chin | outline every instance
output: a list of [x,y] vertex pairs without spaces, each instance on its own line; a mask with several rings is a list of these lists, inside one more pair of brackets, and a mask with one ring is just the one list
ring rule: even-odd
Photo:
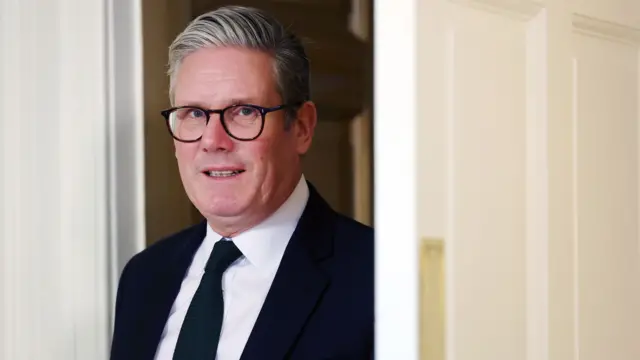
[[211,216],[214,217],[233,217],[241,215],[248,207],[248,199],[243,196],[218,195],[216,196],[210,196],[203,198],[199,201],[200,205],[199,207],[202,213],[207,217]]

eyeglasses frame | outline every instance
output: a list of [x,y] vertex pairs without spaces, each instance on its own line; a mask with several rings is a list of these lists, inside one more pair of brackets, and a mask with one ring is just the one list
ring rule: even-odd
[[[232,138],[239,141],[252,141],[258,138],[263,133],[267,113],[273,112],[285,109],[291,107],[297,107],[301,105],[301,103],[295,103],[293,104],[283,104],[272,107],[264,107],[252,104],[234,104],[221,109],[204,109],[201,107],[188,105],[168,108],[160,112],[164,119],[168,130],[170,134],[175,140],[186,143],[192,143],[201,140],[203,135],[193,140],[185,140],[177,138],[172,131],[169,119],[171,113],[182,108],[189,108],[201,110],[206,114],[205,127],[207,127],[211,118],[210,114],[218,114],[220,123],[227,134]],[[224,120],[224,113],[228,110],[237,107],[250,107],[259,111],[261,116],[261,122],[260,129],[257,135],[251,138],[239,138],[230,133]]]

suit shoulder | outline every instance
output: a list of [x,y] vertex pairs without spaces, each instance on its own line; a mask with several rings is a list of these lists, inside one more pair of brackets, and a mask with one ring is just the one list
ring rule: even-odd
[[337,230],[339,234],[348,236],[355,239],[359,241],[369,242],[373,245],[374,235],[374,229],[370,226],[364,224],[354,219],[348,217],[338,213],[337,222]]
[[333,251],[331,272],[337,277],[333,279],[345,288],[350,290],[346,290],[350,297],[360,299],[360,304],[368,303],[373,298],[374,276],[374,257],[375,252],[374,231],[372,227],[345,216],[340,215],[337,220],[333,243]]
[[334,247],[337,256],[348,258],[350,263],[372,264],[374,255],[374,229],[370,226],[364,224],[346,216],[342,215],[338,215],[334,243]]

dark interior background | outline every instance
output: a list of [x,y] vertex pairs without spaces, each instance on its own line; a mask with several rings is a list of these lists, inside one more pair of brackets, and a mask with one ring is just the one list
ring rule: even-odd
[[143,0],[144,81],[145,97],[146,226],[148,244],[201,220],[201,216],[186,197],[179,177],[171,140],[159,111],[169,106],[168,91],[168,79],[166,75],[167,50],[170,43],[189,21],[204,12],[229,4],[254,6],[269,11],[292,29],[305,40],[311,64],[312,99],[318,106],[319,120],[311,150],[303,160],[305,175],[336,210],[372,226],[372,92],[373,77],[372,54],[372,0],[288,0],[254,0],[227,2],[216,0]]

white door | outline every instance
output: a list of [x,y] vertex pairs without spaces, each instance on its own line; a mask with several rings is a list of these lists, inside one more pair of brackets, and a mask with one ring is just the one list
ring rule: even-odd
[[[640,191],[640,125],[640,0],[418,0],[402,2],[406,25],[399,22],[387,26],[383,12],[400,14],[389,5],[377,14],[376,61],[376,179],[377,276],[378,350],[385,359],[401,353],[416,359],[420,342],[425,359],[468,360],[640,360]],[[406,296],[418,292],[411,271],[422,269],[423,295],[418,305]],[[384,82],[391,83],[389,47],[400,65],[394,74],[402,86],[390,89]],[[417,337],[413,320],[420,314],[425,325]],[[421,269],[417,263],[418,245],[426,246]],[[405,96],[406,111],[389,98]],[[417,136],[401,142],[389,136],[409,136],[415,129]],[[418,33],[402,39],[400,31],[413,31],[413,20]],[[415,184],[401,176],[414,174],[417,178]],[[417,64],[404,58],[417,53]],[[390,119],[394,109],[405,117]],[[417,238],[394,237],[394,231]],[[416,95],[410,77],[416,75]],[[398,182],[403,185],[392,191],[390,187]],[[414,217],[413,196],[418,210]],[[393,130],[401,124],[409,129]],[[418,11],[412,20],[411,9]]]
[[[639,223],[640,61],[640,0],[557,0],[541,1],[473,0],[424,0],[418,2],[418,94],[417,98],[418,134],[418,235],[444,241],[444,356],[431,346],[427,353],[448,360],[606,360],[640,360],[640,258]],[[439,337],[421,333],[421,339],[430,343]]]

